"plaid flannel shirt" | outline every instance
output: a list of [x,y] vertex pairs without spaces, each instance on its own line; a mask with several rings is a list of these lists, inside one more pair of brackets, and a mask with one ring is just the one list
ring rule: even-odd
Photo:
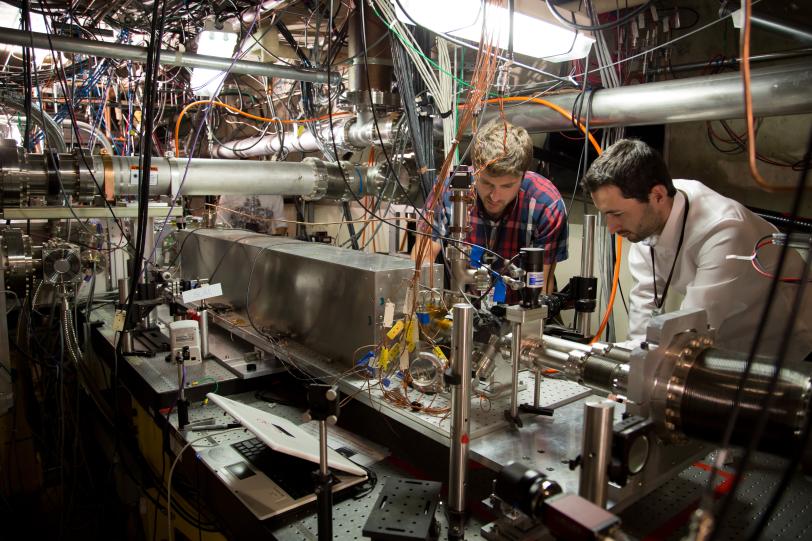
[[[568,259],[568,225],[565,205],[558,190],[549,180],[534,172],[526,172],[522,182],[517,197],[500,218],[496,220],[491,219],[484,210],[477,195],[475,204],[469,206],[470,228],[465,241],[487,248],[508,260],[514,257],[522,247],[540,247],[545,249],[544,264],[550,264]],[[448,187],[449,179],[445,183],[442,193],[442,206],[435,206],[433,239],[448,236],[452,204],[450,200],[451,191]],[[497,261],[493,266],[495,270],[501,270],[502,261]]]

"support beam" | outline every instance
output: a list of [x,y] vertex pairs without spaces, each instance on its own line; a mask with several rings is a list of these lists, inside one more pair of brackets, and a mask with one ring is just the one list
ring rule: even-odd
[[[43,49],[107,58],[130,60],[145,63],[147,58],[147,48],[129,45],[79,39],[34,32],[26,32],[10,28],[0,28],[0,43],[10,45]],[[177,51],[161,50],[160,64],[192,68],[196,67],[217,70],[232,73],[288,79],[314,83],[327,83],[328,72],[314,69],[300,68],[240,60],[233,61],[229,58],[222,58]],[[329,75],[332,84],[337,85],[341,82],[341,75],[332,71]]]

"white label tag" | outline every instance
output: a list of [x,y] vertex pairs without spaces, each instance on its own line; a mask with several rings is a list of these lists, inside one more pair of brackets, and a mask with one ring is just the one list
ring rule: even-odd
[[212,284],[189,290],[182,293],[182,298],[184,303],[190,303],[222,295],[222,288],[220,283]]
[[120,332],[124,330],[125,321],[126,317],[126,310],[116,310],[112,325],[114,332]]
[[413,292],[412,287],[409,287],[406,292],[406,294],[403,311],[404,314],[411,314],[413,310],[412,306],[413,302]]
[[528,288],[542,288],[544,284],[544,276],[543,272],[528,272],[526,276],[526,284]]
[[404,348],[400,356],[399,366],[400,370],[405,370],[409,368],[409,353],[408,348]]
[[[130,167],[130,185],[137,185],[139,182],[140,174],[140,170],[139,166],[134,165]],[[152,186],[158,186],[158,167],[150,167],[149,184]]]
[[394,303],[387,301],[384,308],[383,323],[384,328],[388,328],[392,326],[394,321],[394,313],[395,307]]

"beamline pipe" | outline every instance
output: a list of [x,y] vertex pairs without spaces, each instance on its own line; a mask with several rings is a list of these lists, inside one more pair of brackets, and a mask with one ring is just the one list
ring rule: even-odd
[[[210,56],[171,50],[161,50],[160,63],[166,65],[194,68],[203,68],[232,73],[281,78],[313,83],[327,83],[329,78],[331,84],[339,85],[342,77],[337,73],[305,68],[297,68],[272,64]],[[0,43],[22,47],[29,47],[71,53],[114,59],[129,60],[145,63],[147,59],[147,48],[130,45],[72,38],[35,32],[26,32],[12,28],[0,27]]]
[[[585,118],[590,101],[589,123],[591,128],[604,128],[625,126],[661,124],[745,118],[741,76],[738,72],[595,90],[593,96],[584,98],[581,117]],[[807,57],[751,70],[751,84],[755,115],[759,117],[807,113],[812,112],[812,58]],[[525,127],[529,132],[548,132],[573,130],[572,122],[552,109],[530,102],[517,105],[505,104],[504,117],[508,122]],[[547,96],[543,99],[568,111],[572,111],[579,92]],[[496,107],[491,107],[484,113],[482,122],[501,117],[502,112]],[[436,134],[442,131],[440,119],[436,119],[434,129]]]

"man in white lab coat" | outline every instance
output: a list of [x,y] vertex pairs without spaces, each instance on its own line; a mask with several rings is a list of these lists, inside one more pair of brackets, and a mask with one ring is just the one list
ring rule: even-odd
[[[596,206],[605,216],[608,229],[633,243],[629,252],[629,267],[634,282],[630,295],[629,318],[629,339],[641,341],[645,339],[646,328],[653,317],[662,312],[667,296],[674,294],[683,295],[680,309],[700,307],[707,311],[709,324],[717,330],[717,346],[746,353],[750,350],[769,293],[771,278],[777,267],[779,249],[769,244],[758,251],[759,268],[749,259],[758,243],[777,231],[773,226],[735,201],[723,196],[697,181],[672,179],[662,158],[658,152],[639,140],[624,139],[609,147],[590,167],[583,180]],[[799,286],[788,279],[800,277],[803,261],[797,252],[792,250],[781,276],[787,279],[779,285],[758,351],[775,358]],[[805,293],[794,328],[787,359],[803,359],[812,351],[812,296]]]

